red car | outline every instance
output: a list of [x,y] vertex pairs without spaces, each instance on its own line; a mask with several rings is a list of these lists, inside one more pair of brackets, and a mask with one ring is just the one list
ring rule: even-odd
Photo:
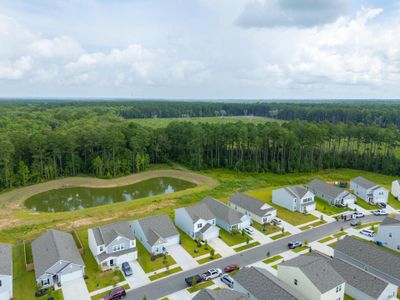
[[121,288],[119,288],[114,290],[103,298],[105,299],[103,300],[111,300],[122,299],[126,297],[126,293],[125,289]]
[[230,265],[229,265],[224,268],[224,272],[227,273],[229,273],[239,269],[239,266],[236,264],[232,264]]

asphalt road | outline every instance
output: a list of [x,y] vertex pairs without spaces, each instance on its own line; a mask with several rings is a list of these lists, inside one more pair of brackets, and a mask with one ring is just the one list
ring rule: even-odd
[[[309,230],[274,241],[264,245],[249,249],[245,251],[198,267],[154,282],[144,286],[129,291],[126,299],[131,300],[143,300],[144,296],[148,299],[157,299],[181,290],[187,288],[184,279],[190,275],[199,274],[204,272],[211,268],[219,268],[223,269],[226,265],[234,263],[243,266],[251,264],[267,258],[266,254],[269,250],[271,256],[281,253],[288,250],[288,243],[293,240],[305,241],[312,242],[340,231],[341,227],[345,229],[351,226],[348,222],[333,222]],[[363,223],[381,221],[385,217],[367,216],[362,219]]]

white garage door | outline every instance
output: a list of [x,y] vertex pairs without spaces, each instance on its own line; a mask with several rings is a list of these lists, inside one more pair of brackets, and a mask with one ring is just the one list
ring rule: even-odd
[[8,292],[0,292],[0,300],[7,300],[11,299],[11,298]]
[[73,272],[65,274],[62,274],[60,279],[61,283],[62,284],[71,280],[76,279],[82,277],[82,270],[78,270]]

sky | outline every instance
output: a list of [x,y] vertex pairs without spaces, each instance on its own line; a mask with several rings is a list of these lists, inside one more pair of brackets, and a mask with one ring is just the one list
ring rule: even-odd
[[0,97],[59,98],[122,98],[209,99],[400,99],[400,0],[158,0],[0,0]]

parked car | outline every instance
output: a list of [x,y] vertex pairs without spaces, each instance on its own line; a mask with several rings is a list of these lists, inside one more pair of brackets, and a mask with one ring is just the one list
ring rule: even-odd
[[236,264],[232,264],[230,265],[229,265],[224,268],[224,272],[227,273],[229,273],[239,269],[240,267]]
[[132,270],[128,262],[126,262],[122,263],[122,267],[121,265],[122,270],[126,277],[132,276],[133,274]]
[[377,207],[382,208],[386,208],[387,204],[386,206],[386,203],[380,202],[378,204],[377,202]]
[[233,281],[232,277],[227,274],[225,274],[220,278],[221,282],[225,283],[228,287],[233,288],[234,284],[234,279]]
[[221,276],[222,274],[222,273],[221,269],[215,268],[217,269],[210,269],[204,273],[202,274],[203,280],[211,280]]
[[384,210],[377,210],[373,212],[374,215],[379,216],[387,215],[388,213]]
[[362,234],[367,236],[372,237],[375,235],[374,231],[367,229],[363,229],[359,232]]
[[279,218],[275,218],[270,222],[273,224],[277,225],[281,225],[282,223],[282,222]]
[[335,206],[341,208],[345,208],[346,206],[344,204],[340,203],[336,203]]
[[244,230],[247,234],[252,235],[254,233],[254,229],[251,227],[246,227]]
[[126,297],[126,293],[125,289],[121,288],[117,288],[108,294],[104,297],[104,300],[111,300],[122,299]]
[[354,219],[354,221],[353,219],[350,223],[351,226],[358,226],[360,222]]
[[302,246],[303,245],[302,242],[298,241],[292,241],[294,242],[290,242],[288,245],[289,249],[295,249]]
[[353,215],[354,218],[361,218],[365,216],[364,213],[360,212],[356,211],[358,212],[354,212]]
[[203,281],[203,277],[202,276],[197,274],[197,275],[192,276],[185,278],[185,281],[188,286],[192,286],[194,280],[196,283],[196,284],[201,282]]

